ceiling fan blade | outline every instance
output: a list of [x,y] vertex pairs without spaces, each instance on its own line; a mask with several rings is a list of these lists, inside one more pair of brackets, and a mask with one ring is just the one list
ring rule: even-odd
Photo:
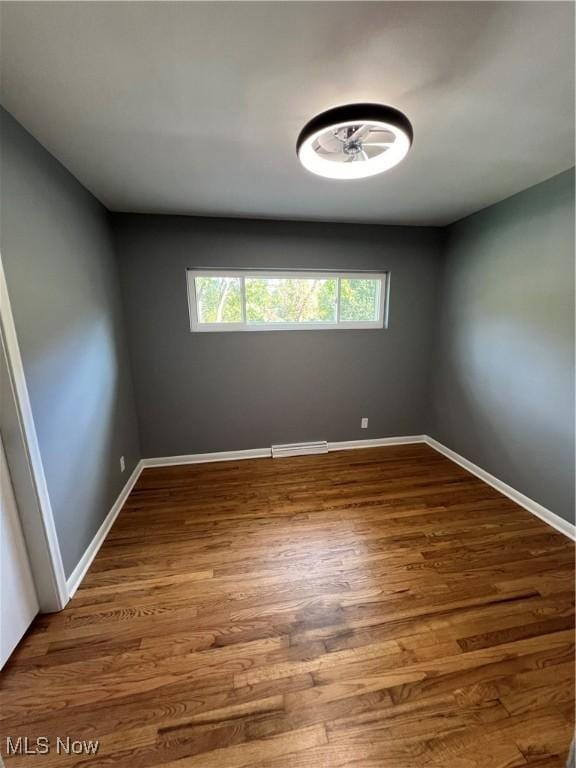
[[350,137],[349,135],[348,141],[352,141],[359,140],[364,134],[370,130],[370,127],[366,125],[360,125],[354,132]]
[[321,136],[317,139],[317,143],[318,147],[317,151],[321,151],[331,153],[335,153],[340,151],[342,146],[342,142],[338,137],[333,134],[326,134]]
[[392,146],[394,142],[362,142],[363,147],[364,146],[371,147],[390,147]]

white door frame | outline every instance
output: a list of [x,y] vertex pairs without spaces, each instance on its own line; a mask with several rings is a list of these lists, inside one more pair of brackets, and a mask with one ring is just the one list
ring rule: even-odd
[[0,436],[0,527],[1,531],[0,554],[0,614],[2,625],[0,632],[0,670],[4,666],[39,611],[39,605],[19,515],[1,435]]
[[58,611],[64,608],[69,598],[62,558],[57,535],[25,377],[1,254],[0,252],[0,331],[7,360],[11,391],[2,395],[12,400],[15,408],[15,417],[21,437],[22,455],[18,472],[12,476],[20,512],[21,521],[41,611],[47,613]]

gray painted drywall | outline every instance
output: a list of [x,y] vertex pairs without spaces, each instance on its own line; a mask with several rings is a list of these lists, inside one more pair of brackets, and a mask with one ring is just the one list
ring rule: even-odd
[[[442,233],[439,229],[322,224],[136,215],[113,215],[131,351],[143,455],[149,457],[264,447],[272,444],[319,439],[333,441],[422,433],[427,407],[437,282]],[[388,330],[251,332],[239,333],[190,333],[185,274],[186,267],[270,268],[325,268],[341,270],[391,270],[390,324]],[[359,429],[362,416],[369,417],[369,430]]]
[[[139,458],[138,434],[114,254],[108,212],[6,112],[1,109],[1,251],[45,473],[66,574],[70,574],[79,561]],[[126,456],[126,473],[120,474],[119,455]]]
[[567,520],[573,519],[574,511],[574,171],[570,170],[452,226],[448,234],[441,303],[442,309],[430,431],[438,440]]

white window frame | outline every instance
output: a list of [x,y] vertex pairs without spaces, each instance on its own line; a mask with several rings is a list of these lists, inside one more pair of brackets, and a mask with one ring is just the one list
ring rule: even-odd
[[[187,269],[187,288],[191,328],[191,332],[234,332],[241,331],[252,332],[322,330],[383,329],[388,327],[388,313],[390,282],[390,272],[349,272],[297,270],[285,271],[251,269],[239,270],[217,269]],[[337,320],[332,323],[282,323],[248,324],[245,319],[245,278],[253,278],[337,279]],[[195,277],[231,277],[240,278],[240,287],[242,299],[243,322],[199,323],[198,316]],[[377,320],[360,322],[340,321],[340,279],[370,279],[379,281],[379,316]]]

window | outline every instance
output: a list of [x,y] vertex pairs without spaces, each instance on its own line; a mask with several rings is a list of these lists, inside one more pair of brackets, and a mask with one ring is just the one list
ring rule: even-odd
[[222,271],[188,270],[188,291],[192,331],[244,331],[379,328],[385,327],[389,275],[385,273],[364,273],[244,271]]

